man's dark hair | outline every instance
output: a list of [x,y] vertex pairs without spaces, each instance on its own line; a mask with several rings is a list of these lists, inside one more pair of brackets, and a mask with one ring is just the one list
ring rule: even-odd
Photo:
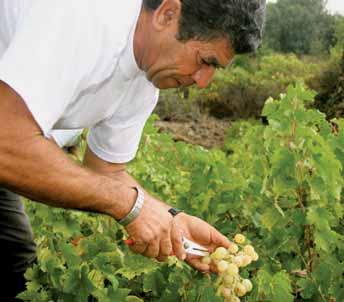
[[[186,41],[192,39],[203,40],[208,41],[216,38],[225,37],[229,40],[234,51],[238,54],[246,53],[254,51],[258,48],[261,42],[263,28],[265,17],[265,0],[180,0],[182,5],[181,17],[179,21],[179,32],[177,38],[182,41]],[[144,7],[148,10],[154,10],[158,8],[163,0],[143,0]]]

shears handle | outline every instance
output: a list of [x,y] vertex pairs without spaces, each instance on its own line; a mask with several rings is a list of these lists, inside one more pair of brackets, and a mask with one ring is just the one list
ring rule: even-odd
[[126,239],[125,241],[124,239],[124,243],[128,246],[131,246],[135,244],[133,243],[135,243],[133,239]]

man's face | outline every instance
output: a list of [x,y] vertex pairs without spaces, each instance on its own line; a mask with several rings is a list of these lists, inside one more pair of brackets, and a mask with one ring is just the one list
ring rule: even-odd
[[233,50],[229,47],[227,39],[223,38],[211,41],[202,41],[192,40],[185,42],[181,42],[175,38],[176,33],[172,35],[159,45],[159,49],[154,49],[155,56],[152,56],[150,65],[146,69],[146,76],[156,87],[161,89],[185,87],[195,84],[200,88],[204,88],[208,86],[212,79],[217,68],[223,68],[230,64],[234,56]]

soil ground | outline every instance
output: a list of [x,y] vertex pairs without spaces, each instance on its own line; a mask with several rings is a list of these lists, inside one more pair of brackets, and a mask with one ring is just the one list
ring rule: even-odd
[[222,148],[224,142],[226,130],[230,124],[230,120],[218,119],[207,115],[203,115],[202,117],[197,120],[193,120],[186,122],[157,121],[156,125],[160,130],[166,132],[171,133],[175,141],[183,141],[187,143],[195,144],[200,145],[208,149],[214,147]]

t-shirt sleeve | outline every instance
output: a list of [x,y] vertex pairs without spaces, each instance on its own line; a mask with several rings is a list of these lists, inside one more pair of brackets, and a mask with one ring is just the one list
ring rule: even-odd
[[87,139],[88,146],[97,156],[105,161],[112,163],[126,163],[134,159],[138,149],[144,126],[156,105],[158,98],[158,92],[157,90],[154,96],[141,103],[142,104],[141,108],[137,108],[136,113],[125,110],[126,115],[121,114],[121,108],[110,118],[90,129]]
[[76,146],[83,131],[83,129],[68,129],[66,130],[52,130],[51,132],[51,136],[60,148],[66,147],[69,147]]
[[31,113],[46,137],[54,125],[63,114],[68,105],[85,89],[91,85],[93,80],[99,71],[99,61],[103,62],[101,47],[103,38],[99,22],[84,1],[50,0],[37,0],[32,2],[20,19],[16,31],[10,44],[5,53],[0,59],[0,79],[13,88],[23,99]]

